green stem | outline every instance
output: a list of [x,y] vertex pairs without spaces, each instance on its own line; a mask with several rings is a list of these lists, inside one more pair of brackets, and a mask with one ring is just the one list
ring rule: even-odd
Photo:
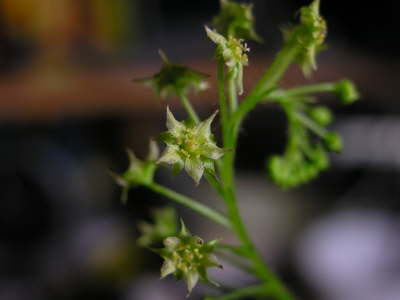
[[240,299],[245,297],[256,296],[256,297],[263,296],[267,295],[266,290],[266,286],[264,285],[256,285],[254,286],[246,287],[232,292],[232,293],[226,295],[215,297],[208,297],[203,300],[233,300]]
[[228,72],[228,93],[229,97],[230,111],[232,115],[237,109],[238,105],[237,93],[236,84],[236,75],[234,70],[232,70]]
[[187,97],[184,93],[179,93],[179,97],[182,105],[192,121],[196,124],[200,122],[200,120],[197,114],[193,108],[190,102]]
[[212,174],[211,174],[206,171],[204,175],[207,180],[212,187],[216,190],[221,197],[223,196],[223,190],[220,183],[216,177]]
[[336,92],[337,87],[337,83],[318,83],[320,84],[316,84],[306,85],[285,90],[281,89],[272,91],[269,95],[268,94],[267,100],[272,100],[284,98],[290,98],[300,96],[308,95],[318,93]]
[[229,229],[232,227],[230,221],[223,215],[219,212],[207,206],[202,204],[199,202],[188,197],[178,193],[170,189],[155,183],[149,183],[151,184],[144,185],[151,190],[160,194],[174,201],[191,209],[217,223]]
[[[250,260],[253,269],[256,275],[268,285],[270,294],[275,296],[278,300],[291,300],[295,299],[279,279],[265,264],[250,238],[241,217],[236,198],[234,179],[234,166],[235,152],[232,150],[224,155],[222,159],[221,176],[224,188],[224,199],[228,209],[229,215],[233,230],[241,243],[244,255]],[[258,103],[262,101],[264,96],[274,88],[292,62],[296,57],[301,49],[295,38],[287,43],[279,53],[270,67],[243,102],[239,106],[230,118],[230,126],[223,131],[224,149],[236,149],[237,141],[240,125],[246,114],[252,110]]]
[[316,123],[308,117],[302,113],[297,111],[295,112],[294,113],[294,117],[298,120],[305,126],[317,135],[323,138],[324,137],[325,137],[328,132],[328,130],[327,130]]
[[227,127],[228,113],[226,100],[225,89],[225,64],[223,60],[219,58],[218,63],[217,77],[218,85],[218,93],[220,112],[220,116],[222,128],[223,130]]
[[246,115],[249,112],[259,103],[263,100],[263,98],[268,91],[274,89],[276,85],[301,50],[301,46],[297,40],[297,34],[294,34],[292,40],[287,42],[283,49],[279,52],[271,65],[261,78],[253,89],[239,106],[238,109],[233,116],[231,124],[240,124],[243,119]]

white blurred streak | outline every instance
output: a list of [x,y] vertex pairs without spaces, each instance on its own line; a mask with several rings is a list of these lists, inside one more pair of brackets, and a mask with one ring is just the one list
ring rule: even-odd
[[333,165],[339,165],[343,167],[354,167],[367,165],[385,169],[398,169],[400,166],[400,117],[392,116],[383,117],[369,116],[362,116],[358,117],[344,118],[337,122],[335,129],[342,135],[344,142],[344,151],[339,155],[335,156],[335,161]]

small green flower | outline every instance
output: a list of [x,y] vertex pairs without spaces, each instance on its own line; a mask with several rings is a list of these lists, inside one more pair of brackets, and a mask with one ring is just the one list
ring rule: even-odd
[[175,119],[167,106],[167,120],[166,124],[168,131],[161,134],[161,139],[168,145],[157,163],[164,163],[173,165],[174,173],[179,173],[184,167],[186,171],[194,180],[198,184],[205,170],[214,174],[214,161],[218,159],[226,152],[217,146],[211,132],[211,124],[217,113],[217,111],[207,119],[196,125],[186,124]]
[[314,107],[309,110],[309,114],[311,118],[312,119],[320,125],[322,126],[326,126],[330,124],[333,120],[333,116],[332,113],[327,107],[323,106],[317,106],[315,107]]
[[164,248],[155,250],[164,260],[161,270],[161,279],[171,274],[172,274],[179,280],[181,279],[187,282],[188,297],[200,279],[218,286],[219,285],[209,279],[207,273],[207,269],[212,267],[223,268],[218,262],[216,256],[213,254],[217,241],[215,240],[205,243],[199,236],[194,236],[188,231],[183,222],[181,222],[181,229],[179,235],[169,237],[164,240]]
[[148,223],[144,222],[139,223],[139,228],[141,235],[138,240],[138,244],[143,247],[148,247],[162,241],[169,236],[176,236],[178,229],[178,221],[176,211],[171,207],[166,207],[162,208],[158,208],[152,211],[153,224]]
[[138,159],[132,151],[128,149],[127,151],[129,159],[129,166],[128,170],[121,175],[119,175],[112,173],[116,181],[119,185],[123,187],[123,192],[121,198],[124,203],[127,201],[128,191],[130,187],[137,185],[143,185],[152,183],[153,181],[154,174],[157,168],[157,164],[156,162],[159,156],[159,149],[157,143],[151,139],[149,147],[149,153],[145,161]]
[[330,132],[326,134],[324,138],[324,143],[329,151],[336,152],[341,152],[343,147],[342,139],[341,138],[337,133],[333,132]]
[[285,41],[291,41],[295,38],[294,42],[300,44],[301,50],[296,59],[298,64],[300,65],[305,75],[308,76],[317,69],[316,56],[320,51],[324,49],[324,43],[327,33],[327,25],[325,19],[320,14],[320,0],[315,0],[308,6],[300,8],[300,25],[288,30],[283,30]]
[[220,0],[221,9],[219,14],[213,18],[212,23],[218,32],[225,36],[231,36],[239,39],[254,40],[260,42],[263,40],[255,33],[254,24],[255,22],[253,14],[253,4],[242,4],[234,2],[227,0]]
[[158,96],[162,98],[166,98],[175,95],[187,94],[190,90],[195,92],[202,91],[208,88],[208,83],[203,80],[209,76],[201,73],[200,73],[183,66],[171,63],[163,51],[159,50],[159,53],[163,61],[163,66],[160,71],[160,72],[149,78],[140,79],[138,80],[147,83],[154,88]]
[[343,104],[350,104],[360,99],[360,95],[356,87],[352,81],[345,79],[340,81],[339,81],[336,86],[336,92],[340,98]]
[[248,65],[248,58],[247,54],[250,50],[247,45],[242,39],[237,39],[232,36],[228,36],[228,38],[226,38],[215,30],[212,30],[207,27],[205,27],[208,37],[218,46],[217,51],[217,55],[221,57],[225,63],[233,77],[236,81],[236,85],[239,94],[243,94],[243,67]]

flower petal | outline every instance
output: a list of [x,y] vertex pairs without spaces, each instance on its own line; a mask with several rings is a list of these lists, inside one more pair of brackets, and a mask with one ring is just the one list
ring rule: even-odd
[[172,260],[168,259],[165,259],[163,264],[161,268],[161,279],[165,278],[167,276],[170,274],[174,273],[176,271],[176,267]]
[[178,154],[176,146],[174,146],[168,145],[164,151],[162,155],[158,160],[157,163],[161,163],[174,164],[180,163],[183,164],[183,162],[179,154]]
[[214,144],[212,143],[208,143],[202,147],[202,154],[206,157],[211,159],[216,160],[222,157],[226,152],[226,151],[220,148]]
[[204,171],[204,167],[200,159],[193,159],[187,158],[185,162],[185,169],[189,176],[191,176],[196,183],[197,184],[199,184],[200,180],[203,175]]
[[173,134],[178,134],[182,132],[185,128],[185,127],[181,122],[177,121],[170,110],[168,106],[167,107],[167,118],[166,125],[169,131]]
[[226,38],[220,34],[215,30],[212,30],[206,26],[205,27],[205,28],[207,35],[212,41],[218,45],[225,46],[227,42]]
[[156,161],[158,158],[160,154],[159,148],[157,143],[153,140],[150,140],[149,148],[149,152],[147,158],[148,160],[152,161]]
[[213,121],[218,112],[218,110],[216,110],[209,118],[201,122],[197,125],[195,126],[194,130],[198,135],[208,139],[210,137],[211,133],[211,124]]
[[174,251],[181,241],[180,240],[178,237],[169,237],[164,240],[164,245],[168,250],[173,251]]
[[186,276],[186,281],[188,290],[188,294],[189,296],[193,289],[196,285],[199,279],[199,275],[197,271],[189,271]]

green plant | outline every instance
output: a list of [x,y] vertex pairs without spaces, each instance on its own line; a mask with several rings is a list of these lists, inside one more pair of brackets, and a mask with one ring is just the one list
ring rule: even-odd
[[[200,278],[211,283],[206,272],[207,267],[220,267],[213,252],[217,249],[228,251],[246,261],[249,265],[245,269],[259,279],[261,284],[234,291],[227,295],[205,298],[218,300],[238,299],[249,296],[282,300],[296,299],[285,286],[263,261],[248,234],[241,218],[235,190],[234,163],[239,132],[244,119],[261,102],[272,102],[281,107],[286,115],[288,123],[288,141],[284,153],[269,158],[266,167],[271,180],[283,188],[290,188],[309,182],[329,166],[329,151],[339,152],[342,147],[340,136],[326,127],[334,120],[331,111],[325,106],[317,104],[313,94],[329,92],[336,93],[343,103],[348,104],[360,99],[355,87],[349,80],[300,86],[289,89],[280,88],[279,83],[289,66],[294,63],[298,63],[305,75],[309,76],[317,69],[316,54],[323,49],[327,30],[326,22],[320,14],[320,0],[315,0],[308,6],[301,8],[299,15],[299,24],[283,29],[284,45],[264,74],[242,100],[238,101],[243,92],[243,75],[249,60],[248,56],[249,50],[244,39],[261,40],[255,31],[251,5],[241,4],[227,0],[221,0],[221,13],[213,19],[212,28],[205,27],[206,33],[212,42],[216,43],[215,58],[217,65],[217,79],[222,146],[217,146],[217,142],[211,131],[211,126],[217,112],[204,121],[200,121],[188,98],[190,92],[204,90],[206,76],[182,66],[171,63],[163,52],[160,53],[164,63],[160,72],[147,80],[160,96],[178,96],[188,116],[187,120],[177,121],[167,106],[167,131],[160,135],[160,140],[167,145],[161,157],[155,142],[151,142],[150,153],[146,161],[139,160],[130,152],[130,168],[121,175],[115,175],[118,183],[124,187],[124,200],[130,187],[141,185],[193,210],[203,216],[232,231],[239,241],[239,245],[224,245],[217,241],[205,243],[199,238],[191,235],[182,222],[179,234],[171,212],[155,214],[155,225],[146,224],[141,226],[143,235],[140,239],[140,243],[163,257],[165,261],[161,271],[163,277],[171,274],[187,282],[189,294]],[[154,182],[153,174],[160,165],[171,165],[173,172],[177,173],[184,169],[197,185],[203,176],[216,191],[225,204],[226,212],[220,212],[193,199]],[[154,248],[154,244],[163,240],[164,248]]]

